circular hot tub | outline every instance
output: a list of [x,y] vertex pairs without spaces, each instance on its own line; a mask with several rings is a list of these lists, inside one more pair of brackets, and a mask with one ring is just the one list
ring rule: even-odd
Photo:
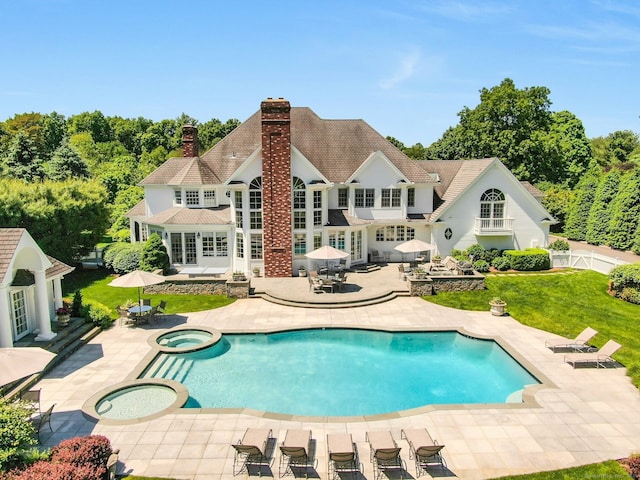
[[180,327],[151,336],[147,342],[152,346],[158,348],[161,352],[168,353],[184,353],[204,349],[216,344],[222,337],[221,332],[205,327]]
[[109,423],[124,424],[150,420],[180,408],[187,402],[189,396],[188,391],[182,384],[171,380],[161,379],[138,379],[131,381],[126,381],[102,390],[90,398],[83,407],[83,411],[90,416],[101,420],[105,420]]

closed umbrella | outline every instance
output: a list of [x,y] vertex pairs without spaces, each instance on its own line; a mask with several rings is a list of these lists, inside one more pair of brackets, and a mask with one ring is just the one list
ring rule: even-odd
[[348,252],[346,252],[327,245],[321,247],[304,255],[308,258],[313,259],[327,260],[327,272],[328,268],[329,260],[335,260],[345,258],[351,254]]
[[435,248],[435,246],[431,244],[418,239],[412,239],[396,246],[395,250],[399,251],[404,254],[409,253],[415,253],[423,251],[431,250]]
[[0,386],[8,384],[43,370],[56,355],[39,347],[18,347],[16,348],[0,348]]
[[140,296],[140,287],[158,284],[165,282],[165,277],[149,272],[138,270],[125,274],[115,279],[108,284],[109,286],[118,287],[124,287],[129,288],[134,287],[138,287],[138,305],[141,305]]

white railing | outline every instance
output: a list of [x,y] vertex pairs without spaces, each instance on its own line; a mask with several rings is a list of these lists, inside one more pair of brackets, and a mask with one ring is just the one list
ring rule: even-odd
[[491,233],[493,234],[498,233],[513,234],[513,228],[514,218],[481,218],[475,217],[475,234]]

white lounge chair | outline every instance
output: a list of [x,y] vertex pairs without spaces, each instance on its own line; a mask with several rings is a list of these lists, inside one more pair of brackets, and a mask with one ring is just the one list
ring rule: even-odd
[[565,354],[564,359],[565,363],[570,363],[575,368],[577,364],[595,363],[597,368],[601,367],[605,367],[607,363],[614,363],[612,356],[617,350],[621,348],[621,345],[610,339],[602,348],[595,352],[587,353],[577,353]]
[[280,447],[281,452],[279,468],[280,478],[289,472],[295,476],[294,467],[303,470],[305,477],[308,477],[308,470],[313,467],[313,464],[310,452],[311,450],[312,434],[311,430],[287,430],[284,440]]
[[373,465],[374,471],[374,476],[376,480],[380,479],[387,471],[398,471],[401,479],[403,479],[406,468],[400,456],[401,449],[394,440],[390,431],[382,431],[380,432],[366,432],[366,439],[370,445],[370,459]]
[[244,471],[250,474],[249,468],[255,465],[258,469],[258,473],[261,474],[263,466],[270,467],[271,463],[271,459],[269,456],[269,443],[272,436],[272,429],[262,429],[248,428],[245,432],[242,439],[232,445],[235,450],[233,469],[234,476]]
[[420,429],[403,429],[400,436],[408,441],[410,448],[410,454],[409,459],[414,458],[416,466],[416,476],[419,477],[422,472],[429,473],[427,469],[428,465],[438,465],[445,469],[445,464],[441,451],[445,445],[439,445],[432,438],[425,427]]
[[575,339],[561,338],[556,338],[545,341],[545,346],[555,352],[558,349],[571,349],[575,351],[587,352],[594,348],[586,343],[593,338],[598,332],[590,327],[586,327]]
[[358,478],[361,471],[357,453],[357,447],[352,438],[351,434],[345,433],[327,434],[328,466],[328,470],[329,478],[336,479],[341,478],[340,473],[349,473],[353,475],[353,478]]

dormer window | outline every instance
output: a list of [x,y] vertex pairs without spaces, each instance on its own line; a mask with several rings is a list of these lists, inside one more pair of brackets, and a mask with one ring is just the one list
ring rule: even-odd
[[203,206],[206,207],[215,207],[216,205],[216,201],[215,190],[204,190],[203,193]]
[[195,207],[199,206],[200,202],[199,201],[199,191],[197,190],[188,190],[185,192],[186,202],[186,206],[189,207]]

